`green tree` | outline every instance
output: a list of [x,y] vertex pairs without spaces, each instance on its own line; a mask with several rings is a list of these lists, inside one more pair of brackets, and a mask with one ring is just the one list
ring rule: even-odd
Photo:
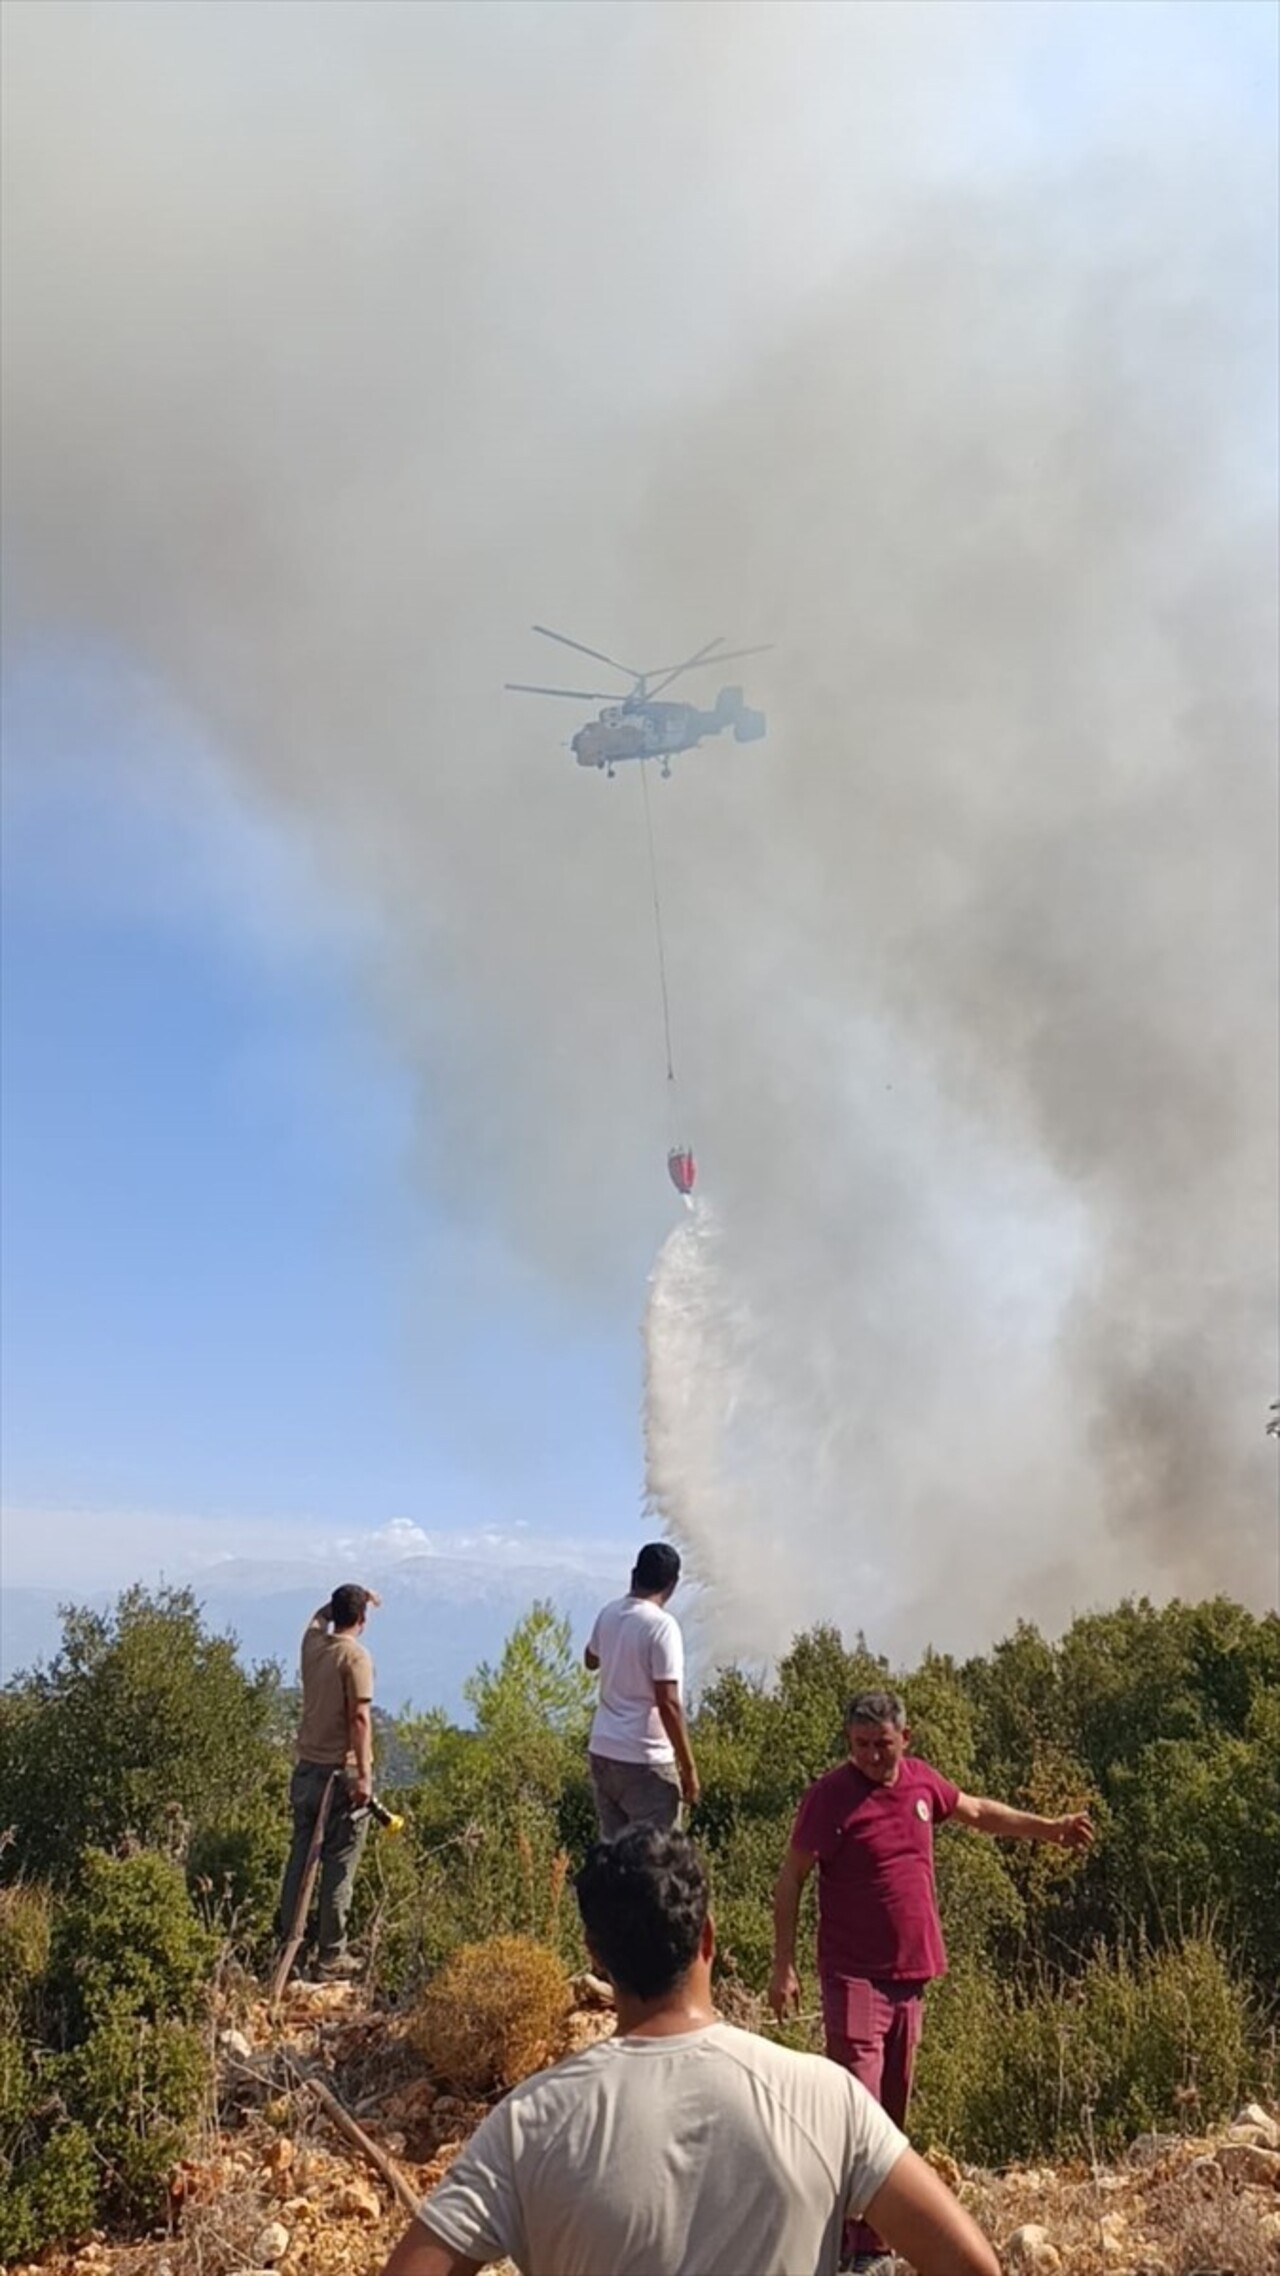
[[514,1931],[556,1942],[579,1963],[582,1957],[572,1907],[563,1904],[568,1867],[565,1819],[574,1815],[585,1833],[584,1761],[594,1683],[573,1653],[570,1621],[541,1600],[515,1625],[496,1666],[481,1664],[464,1689],[475,1718],[473,1730],[459,1730],[440,1712],[402,1720],[399,1740],[418,1777],[405,1793],[410,1837],[408,1850],[375,1862],[357,1887],[356,1924],[385,1915],[382,1968],[386,1980],[400,1990],[440,1963],[458,1943]]
[[553,1802],[557,1798],[569,1748],[584,1749],[595,1695],[595,1681],[573,1651],[570,1621],[546,1601],[538,1601],[510,1633],[496,1669],[483,1662],[464,1686],[464,1696],[472,1709],[482,1749],[510,1785]]
[[129,1841],[192,1860],[201,1872],[223,1844],[267,1851],[276,1870],[284,1839],[287,1766],[279,1708],[279,1676],[271,1664],[247,1674],[238,1661],[234,1638],[209,1634],[190,1590],[134,1588],[123,1593],[110,1614],[70,1606],[62,1612],[62,1646],[51,1662],[17,1677],[0,1696],[0,1824],[14,1830],[0,1869],[69,1885],[87,1848],[114,1849]]

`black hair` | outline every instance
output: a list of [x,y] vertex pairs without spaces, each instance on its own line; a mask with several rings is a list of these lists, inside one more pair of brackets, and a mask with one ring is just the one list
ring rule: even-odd
[[865,1691],[857,1695],[849,1702],[845,1716],[845,1728],[857,1723],[880,1725],[887,1722],[900,1731],[906,1726],[906,1712],[902,1701],[896,1693],[887,1689]]
[[681,1571],[680,1555],[670,1543],[660,1541],[644,1545],[637,1556],[631,1577],[631,1593],[655,1594],[674,1588]]
[[610,1842],[595,1843],[574,1881],[584,1930],[591,1951],[618,1989],[640,2000],[653,2000],[675,1987],[697,1957],[708,1907],[708,1886],[702,1863],[686,1834],[636,1824]]
[[370,1590],[357,1584],[342,1584],[333,1591],[329,1606],[329,1617],[335,1629],[344,1630],[356,1627],[365,1615],[370,1598]]

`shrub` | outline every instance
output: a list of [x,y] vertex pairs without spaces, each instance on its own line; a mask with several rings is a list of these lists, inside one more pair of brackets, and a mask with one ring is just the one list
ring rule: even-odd
[[122,2009],[154,2023],[170,2017],[189,2021],[199,2008],[218,1952],[217,1939],[194,1915],[181,1868],[164,1857],[145,1851],[120,1859],[92,1851],[84,1860],[80,1892],[57,1912],[49,1969],[51,1990],[62,2005],[67,2042],[76,2042],[108,2014],[117,2018]]
[[0,1890],[0,1999],[18,2008],[34,1986],[45,1976],[49,1960],[51,1929],[51,1904],[48,1890],[39,1884],[20,1883]]
[[353,1935],[368,1940],[377,1986],[398,1999],[410,1996],[465,1943],[514,1934],[556,1950],[568,1973],[585,1965],[585,1952],[569,1881],[570,1858],[559,1842],[555,1813],[537,1801],[490,1803],[483,1814],[460,1815],[458,1797],[425,1784],[397,1800],[410,1820],[403,1838],[371,1840],[357,1883],[352,1923]]
[[218,1943],[192,1912],[181,1868],[170,1859],[146,1851],[122,1859],[91,1852],[84,1860],[79,1894],[56,1905],[51,1923],[44,1893],[22,1886],[0,1893],[0,1961],[6,2014],[0,2018],[0,2257],[24,2256],[79,2235],[107,2213],[148,2220],[162,2208],[169,2171],[186,2146],[211,2081],[210,2057],[192,2019],[199,2014]]
[[254,1798],[256,1807],[237,1818],[202,1826],[193,1833],[186,1861],[188,1883],[206,1920],[247,1960],[265,1962],[275,1944],[275,1914],[290,1824],[283,1802],[274,1792]]
[[98,2157],[103,2163],[103,2191],[109,2210],[135,2219],[150,2220],[163,2208],[170,2171],[184,2151],[211,2082],[211,2062],[201,2035],[185,2023],[141,2017],[123,1998],[107,2007],[87,2039],[55,2066],[68,2106],[90,2131]]
[[409,2035],[434,2074],[460,2093],[475,2095],[513,2086],[560,2054],[570,2002],[569,1985],[558,1957],[549,1949],[521,1936],[501,1936],[459,1948],[421,1995]]
[[98,2168],[89,2134],[82,2125],[71,2123],[64,2125],[19,2162],[0,2152],[0,2262],[10,2265],[39,2251],[52,2242],[75,2243],[92,2228],[98,2205]]
[[[767,1984],[771,1968],[773,1941],[772,1891],[789,1839],[790,1821],[781,1818],[746,1820],[731,1831],[711,1858],[711,1905],[716,1931],[718,1977],[751,1987]],[[807,1963],[813,1911],[811,1900],[807,1896],[803,1907],[797,1957],[802,1969]]]
[[85,1847],[115,1848],[127,1837],[177,1853],[190,1832],[239,1819],[243,1797],[279,1792],[282,1812],[286,1774],[278,1671],[270,1666],[245,1674],[232,1638],[207,1634],[196,1599],[188,1590],[135,1588],[122,1594],[111,1614],[64,1607],[62,1646],[49,1665],[21,1674],[0,1697],[0,1825],[14,1830],[10,1865],[63,1886],[75,1882]]
[[1197,2127],[1218,2121],[1238,2102],[1251,2080],[1252,2016],[1248,1993],[1208,1937],[1196,1934],[1163,1952],[1097,1950],[1078,1979],[1017,1994],[984,1963],[963,1967],[930,1995],[913,2123],[921,2138],[939,2141],[976,2160],[999,2164],[1013,2159],[1121,2150],[1139,2131],[1177,2129],[1191,2113]]
[[1006,1987],[980,1957],[959,1964],[926,1993],[924,2030],[917,2066],[910,2118],[912,2137],[919,2143],[937,2144],[966,2157],[1000,2164],[1020,2152],[999,2138],[1002,2116],[1001,2091],[1007,2047],[1011,2003]]

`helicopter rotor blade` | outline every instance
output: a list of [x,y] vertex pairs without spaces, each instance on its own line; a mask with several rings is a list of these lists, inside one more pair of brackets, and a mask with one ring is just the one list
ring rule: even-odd
[[529,692],[581,701],[595,701],[616,702],[620,700],[616,691],[591,691],[573,690],[522,683],[503,683],[506,689],[515,692]]
[[708,643],[693,656],[675,667],[664,667],[656,674],[648,674],[647,695],[653,696],[679,676],[703,663],[717,660],[715,653],[722,647],[723,636],[719,636],[714,640]]
[[719,639],[710,643],[703,649],[699,651],[697,657],[673,667],[663,666],[651,669],[646,676],[651,681],[691,667],[692,664],[702,659],[709,659],[713,651],[719,648],[721,643]]
[[691,670],[707,665],[715,665],[765,652],[774,646],[773,642],[734,651],[723,650],[721,640],[711,643],[686,663],[673,668],[664,668],[664,672],[647,691],[650,697],[656,695],[676,678]]
[[770,651],[776,645],[772,643],[765,643],[733,651],[724,651],[711,656],[705,660],[716,665],[724,662],[752,656]]
[[542,625],[535,625],[531,628],[538,634],[556,641],[607,665],[634,680],[639,680],[643,675],[605,654]]

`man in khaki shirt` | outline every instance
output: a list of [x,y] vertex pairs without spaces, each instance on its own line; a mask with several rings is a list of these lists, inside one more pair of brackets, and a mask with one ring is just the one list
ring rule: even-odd
[[290,1790],[293,1835],[281,1892],[277,1925],[282,1942],[288,1938],[320,1810],[332,1780],[337,1782],[330,1800],[320,1856],[317,1944],[318,1971],[331,1978],[354,1972],[358,1964],[346,1953],[346,1931],[358,1863],[368,1825],[367,1807],[372,1794],[372,1709],[374,1674],[371,1658],[361,1640],[368,1609],[379,1605],[377,1594],[356,1584],[342,1584],[310,1620],[300,1645],[303,1705]]

